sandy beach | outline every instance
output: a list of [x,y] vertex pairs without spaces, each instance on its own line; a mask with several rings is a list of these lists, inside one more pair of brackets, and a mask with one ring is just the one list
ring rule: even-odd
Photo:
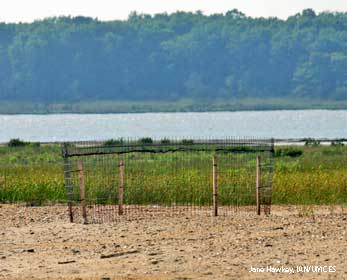
[[[336,206],[330,207],[274,206],[269,217],[241,212],[229,217],[185,217],[153,218],[113,223],[83,225],[77,223],[69,224],[66,206],[27,207],[18,205],[0,205],[0,279],[129,279],[166,279],[170,280],[199,279],[347,279],[347,207]],[[298,272],[296,268],[317,266],[321,267],[322,272]],[[284,270],[280,272],[272,272],[266,271],[269,267]],[[296,273],[290,274],[285,270],[294,268]],[[264,272],[248,272],[252,269],[265,270]]]

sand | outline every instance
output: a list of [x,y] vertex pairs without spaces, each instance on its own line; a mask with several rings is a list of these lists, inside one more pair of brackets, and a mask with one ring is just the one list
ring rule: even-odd
[[[170,280],[197,279],[347,279],[347,207],[336,206],[332,207],[274,206],[269,217],[241,212],[230,217],[181,217],[153,218],[113,223],[83,225],[69,223],[65,206],[33,207],[26,207],[18,205],[0,205],[0,279],[166,279]],[[329,272],[311,272],[290,274],[283,272],[266,272],[269,267],[297,269],[297,266],[320,266]],[[265,269],[265,272],[248,272],[252,268]]]

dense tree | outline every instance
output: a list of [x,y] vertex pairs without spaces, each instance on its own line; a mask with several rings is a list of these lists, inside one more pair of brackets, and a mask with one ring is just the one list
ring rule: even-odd
[[192,13],[178,12],[170,15],[166,14],[148,15],[132,13],[126,21],[103,22],[87,17],[65,17],[51,18],[29,24],[8,24],[0,23],[0,100],[8,100],[40,102],[70,102],[82,100],[175,100],[183,98],[204,99],[258,97],[298,97],[343,100],[347,100],[347,13],[325,13],[317,14],[310,8],[285,20],[274,18],[250,18],[235,9],[224,14],[204,15],[200,12]]

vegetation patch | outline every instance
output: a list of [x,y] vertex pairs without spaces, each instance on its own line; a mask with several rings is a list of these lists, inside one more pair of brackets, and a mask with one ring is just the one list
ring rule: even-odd
[[[347,177],[346,168],[347,146],[340,145],[328,146],[281,147],[276,149],[276,158],[274,164],[273,193],[273,204],[347,204]],[[0,202],[30,202],[37,201],[42,204],[51,201],[66,201],[65,185],[60,145],[47,145],[41,144],[40,148],[28,145],[14,147],[0,146]],[[127,200],[136,203],[144,203],[155,200],[155,197],[161,198],[163,194],[162,190],[170,189],[168,201],[174,196],[182,203],[190,202],[191,198],[184,191],[184,187],[194,189],[194,195],[200,195],[201,202],[209,200],[210,189],[201,190],[201,182],[210,182],[211,168],[210,164],[213,152],[202,155],[192,153],[189,160],[200,162],[207,161],[206,168],[198,164],[193,168],[188,165],[175,176],[171,176],[172,172],[166,156],[148,153],[145,157],[138,158],[135,154],[129,155],[129,159],[134,159],[131,169],[127,169],[130,183],[135,186],[130,193],[125,193]],[[228,166],[233,159],[226,156],[224,160],[219,160],[219,168],[222,168],[219,179],[221,196],[221,203],[227,203],[234,199],[233,194],[239,192],[235,187],[227,184],[235,178],[244,178],[245,182],[249,179],[250,173],[245,169],[236,166],[228,169],[222,166]],[[101,189],[103,181],[93,183],[95,195],[101,199],[106,196],[105,189]],[[250,157],[242,157],[238,156],[239,161],[248,161],[251,166],[255,165],[254,154]],[[157,185],[158,189],[151,191],[143,187],[147,185]],[[180,156],[178,151],[172,155],[173,160]],[[94,172],[110,172],[101,168]],[[245,197],[242,201],[246,203],[249,197]],[[115,170],[119,161],[115,160]],[[115,179],[117,175],[117,171],[115,171]],[[235,180],[235,186],[239,183]]]
[[291,147],[288,147],[284,148],[276,148],[275,151],[275,157],[287,157],[285,156],[292,157],[298,157],[303,155],[303,150],[298,148]]

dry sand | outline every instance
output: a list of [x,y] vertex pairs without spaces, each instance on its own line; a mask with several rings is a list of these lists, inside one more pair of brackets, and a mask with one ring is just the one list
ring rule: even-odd
[[[347,279],[347,208],[336,207],[273,207],[272,214],[268,217],[242,213],[229,217],[177,217],[123,221],[111,224],[96,224],[86,225],[69,223],[67,219],[66,207],[55,206],[49,207],[27,207],[12,205],[0,205],[0,279],[160,279],[180,280],[197,279]],[[337,272],[317,273],[296,273],[292,275],[285,273],[251,273],[247,271],[252,267],[266,268],[267,266],[293,268],[304,266],[334,266]]]

